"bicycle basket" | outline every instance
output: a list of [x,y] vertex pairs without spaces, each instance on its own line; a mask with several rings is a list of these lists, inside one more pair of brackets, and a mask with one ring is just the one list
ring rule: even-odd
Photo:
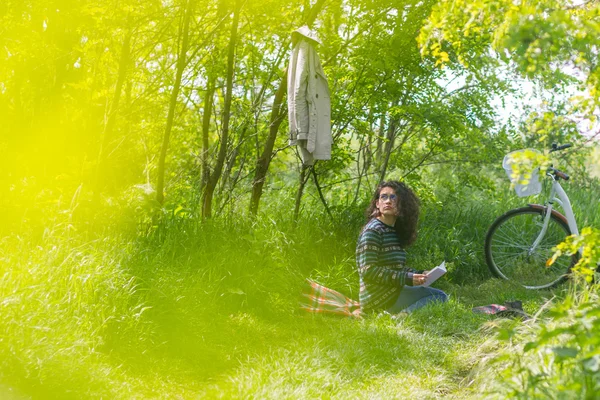
[[[541,193],[542,187],[539,177],[539,168],[537,168],[533,171],[528,183],[525,185],[518,183],[524,179],[523,175],[513,179],[511,166],[512,164],[512,157],[515,153],[519,153],[525,150],[518,150],[510,153],[505,156],[503,162],[503,167],[507,175],[511,182],[515,184],[515,190],[516,194],[520,197],[525,197],[535,195]],[[539,153],[537,150],[531,149],[526,149],[534,152]]]

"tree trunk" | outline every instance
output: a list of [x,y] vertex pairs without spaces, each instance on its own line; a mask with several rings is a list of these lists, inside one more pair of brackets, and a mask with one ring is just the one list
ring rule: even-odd
[[121,51],[118,76],[113,97],[104,128],[103,135],[103,139],[101,144],[95,176],[95,180],[94,197],[97,197],[102,190],[106,181],[107,171],[106,163],[109,152],[109,148],[113,140],[113,132],[118,112],[121,95],[127,72],[130,55],[130,45],[132,33],[130,29],[125,36]]
[[220,188],[219,189],[219,195],[225,190],[228,184],[234,167],[238,156],[240,151],[240,147],[244,139],[245,134],[247,130],[247,127],[244,127],[239,138],[239,142],[234,148],[229,157],[225,166],[225,168],[221,178]]
[[202,140],[201,163],[201,170],[200,193],[203,191],[208,181],[210,174],[208,163],[209,139],[209,132],[212,109],[213,98],[215,90],[215,77],[213,76],[209,78],[204,100],[203,120],[202,131]]
[[227,77],[225,99],[223,114],[222,134],[216,164],[213,171],[210,175],[203,196],[202,218],[210,218],[212,214],[212,202],[215,189],[221,176],[228,146],[228,142],[230,115],[232,96],[232,92],[234,72],[234,60],[240,8],[241,8],[240,0],[236,0],[231,30],[230,40],[228,50]]
[[308,169],[312,168],[312,166],[307,166],[302,163],[301,172],[299,180],[299,184],[295,200],[295,204],[293,218],[293,224],[295,227],[298,221],[301,202],[302,197],[305,185],[306,185],[309,175]]
[[262,153],[256,164],[255,175],[253,180],[252,191],[250,206],[250,210],[253,215],[257,214],[263,187],[272,156],[272,153],[279,127],[285,116],[285,109],[283,106],[283,99],[287,89],[287,72],[284,75],[275,96],[271,112],[269,128],[269,133]]
[[319,183],[318,180],[315,168],[313,165],[312,172],[312,173],[315,185],[317,189],[320,199],[326,210],[326,211],[330,218],[332,222],[336,222],[330,210],[325,198],[323,194]]
[[186,64],[186,55],[188,47],[189,37],[189,28],[191,16],[193,9],[195,0],[187,0],[186,10],[185,8],[181,50],[177,60],[176,73],[176,77],[172,93],[171,94],[167,119],[160,155],[158,167],[157,194],[157,201],[162,205],[164,201],[164,186],[165,164],[166,156],[169,143],[170,135],[173,124],[177,99],[179,93],[183,71]]
[[[357,153],[357,161],[356,159],[357,167],[358,179],[356,184],[354,196],[352,202],[353,207],[356,203],[360,193],[362,178],[367,172],[369,167],[369,154],[371,137],[366,137],[366,141],[364,135],[361,139],[359,151]],[[360,162],[361,156],[361,152],[363,156],[362,168]]]
[[395,143],[396,132],[397,120],[393,119],[390,122],[386,136],[387,142],[386,140],[384,152],[382,156],[383,160],[380,172],[379,181],[384,182],[387,171],[390,156]]
[[[381,145],[382,154],[379,155],[382,159],[380,166],[379,182],[383,182],[385,179],[392,150],[393,150],[397,132],[398,128],[399,118],[401,118],[397,116],[395,117],[390,117],[390,118],[386,134],[386,139],[385,146]],[[398,100],[392,103],[391,108],[392,109],[402,103]],[[381,127],[384,128],[383,119]]]
[[385,129],[385,115],[382,115],[380,119],[380,124],[377,137],[376,144],[375,157],[374,155],[375,163],[375,168],[380,170],[383,143],[383,139],[382,139]]

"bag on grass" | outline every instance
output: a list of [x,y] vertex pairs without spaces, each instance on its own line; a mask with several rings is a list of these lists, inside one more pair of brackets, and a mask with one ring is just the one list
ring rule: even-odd
[[500,317],[513,318],[519,318],[523,320],[526,320],[530,318],[528,314],[524,312],[521,301],[517,300],[518,301],[507,301],[504,305],[492,304],[484,306],[473,307],[472,310],[475,313],[493,315]]

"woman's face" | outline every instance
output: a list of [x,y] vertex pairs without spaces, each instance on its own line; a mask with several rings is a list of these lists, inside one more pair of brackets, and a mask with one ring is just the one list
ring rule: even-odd
[[380,192],[378,200],[376,202],[376,206],[382,216],[392,216],[396,217],[398,214],[398,199],[396,194],[394,190],[390,187],[383,187]]

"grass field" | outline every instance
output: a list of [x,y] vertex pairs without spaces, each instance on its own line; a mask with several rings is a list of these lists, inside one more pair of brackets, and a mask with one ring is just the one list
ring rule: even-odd
[[[75,215],[56,214],[48,225],[31,225],[0,240],[0,399],[154,398],[158,399],[227,398],[477,398],[494,394],[496,375],[487,361],[513,349],[515,342],[498,340],[521,324],[518,320],[505,322],[471,312],[473,306],[521,299],[527,312],[534,314],[551,299],[557,302],[566,296],[568,285],[552,291],[534,292],[491,278],[482,258],[482,241],[491,220],[511,205],[500,197],[483,203],[476,195],[462,203],[450,201],[424,205],[419,243],[409,253],[414,265],[433,265],[445,258],[450,264],[449,273],[436,285],[451,294],[449,304],[431,306],[397,319],[384,314],[356,320],[306,315],[298,310],[298,301],[305,278],[313,278],[356,299],[357,279],[354,263],[354,246],[362,221],[360,215],[339,215],[337,223],[307,215],[295,226],[281,214],[253,220],[244,218],[204,222],[180,215],[129,224],[107,216],[105,225],[89,224]],[[586,191],[581,191],[576,203],[587,224],[598,226],[598,217]]]
[[[214,278],[192,253],[177,257],[172,253],[140,262],[123,243],[91,242],[64,254],[53,244],[19,255],[20,263],[13,259],[11,272],[4,275],[2,282],[2,367],[3,395],[15,398],[399,398],[411,397],[426,398],[477,396],[469,385],[471,368],[484,353],[481,347],[493,334],[490,318],[471,313],[471,306],[522,298],[527,309],[533,311],[552,294],[525,291],[496,280],[489,280],[470,285],[442,284],[452,297],[449,304],[432,306],[396,321],[386,314],[359,321],[306,315],[296,310],[293,299],[300,292],[284,286],[272,293],[267,287],[276,283],[263,282],[263,292],[253,292],[242,282],[252,275],[250,271],[234,285],[236,271],[229,277]],[[248,254],[238,252],[239,261]],[[221,282],[232,279],[230,286]]]

